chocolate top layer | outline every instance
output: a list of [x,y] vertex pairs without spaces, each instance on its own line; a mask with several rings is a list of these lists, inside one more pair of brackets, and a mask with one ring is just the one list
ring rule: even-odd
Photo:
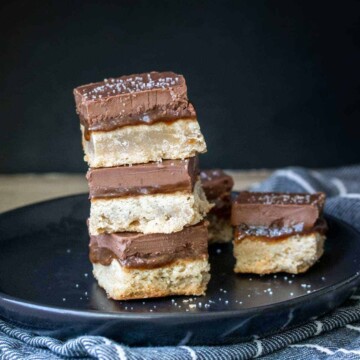
[[307,230],[312,228],[321,214],[325,200],[325,193],[307,194],[303,193],[301,194],[293,193],[289,194],[283,193],[268,193],[240,192],[233,204],[232,209],[231,221],[233,225],[259,226],[273,228],[296,228],[298,232]]
[[116,197],[163,193],[169,193],[178,191],[191,192],[197,179],[198,169],[198,161],[196,156],[185,160],[164,160],[159,163],[155,162],[130,166],[123,166],[108,168],[99,168],[89,169],[87,176],[90,194],[90,198]]
[[182,118],[196,118],[195,110],[188,100],[186,83],[183,76],[170,72],[152,72],[148,73],[138,74],[106,79],[101,82],[93,83],[81,86],[74,89],[74,93],[77,113],[80,115],[80,120],[87,130],[94,131],[108,131],[123,126],[143,124],[150,124],[159,121],[171,121]]
[[196,225],[184,228],[182,231],[169,234],[147,234],[126,232],[91,236],[90,243],[90,259],[92,263],[100,263],[105,266],[110,265],[113,259],[118,260],[121,265],[125,267],[136,268],[151,268],[163,266],[172,262],[178,259],[192,259],[207,256],[208,234],[206,221]]
[[226,193],[230,193],[234,184],[232,177],[224,172],[223,170],[219,169],[211,169],[209,170],[201,170],[200,175],[201,183],[206,195],[208,200],[214,200],[221,197]]

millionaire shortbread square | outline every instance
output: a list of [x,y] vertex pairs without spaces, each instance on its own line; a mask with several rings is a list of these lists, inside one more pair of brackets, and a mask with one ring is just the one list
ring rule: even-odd
[[119,300],[178,295],[203,295],[210,278],[207,247],[207,223],[203,222],[196,225],[187,227],[180,232],[169,234],[148,234],[125,232],[91,236],[90,245],[90,259],[93,264],[93,272],[100,286],[104,288],[110,298]]
[[76,108],[80,118],[85,158],[90,167],[107,167],[131,164],[145,163],[165,159],[184,159],[206,151],[206,145],[198,123],[194,108],[188,99],[186,83],[183,76],[170,72],[149,72],[151,73],[137,74],[107,79],[101,82],[93,83],[81,86],[74,89]]
[[235,272],[242,273],[249,273],[264,274],[280,272],[286,272],[295,274],[307,271],[322,255],[327,227],[322,215],[325,198],[325,194],[321,193],[310,194],[304,193],[263,193],[241,192],[234,202],[232,208],[232,224],[235,228],[234,239],[234,255],[236,259]]

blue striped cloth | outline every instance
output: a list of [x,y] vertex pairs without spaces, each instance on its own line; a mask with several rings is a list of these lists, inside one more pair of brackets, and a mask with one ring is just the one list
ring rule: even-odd
[[[298,327],[274,335],[249,342],[225,346],[209,346],[143,347],[129,347],[112,341],[103,337],[83,336],[64,342],[49,337],[39,336],[17,328],[5,321],[0,321],[0,359],[94,359],[118,359],[122,360],[143,359],[187,359],[192,360],[199,359],[249,359],[262,356],[269,359],[360,359],[360,293],[351,297],[342,307],[323,317]],[[276,171],[264,182],[254,186],[252,190],[265,191],[310,192],[323,191],[328,195],[325,211],[351,224],[360,231],[360,166],[353,166],[330,170],[315,171],[302,168],[289,168]]]

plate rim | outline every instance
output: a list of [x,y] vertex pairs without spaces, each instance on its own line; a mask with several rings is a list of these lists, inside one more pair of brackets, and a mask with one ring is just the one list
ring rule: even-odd
[[[315,291],[309,294],[304,294],[295,298],[281,301],[274,304],[263,305],[250,308],[231,310],[223,310],[207,312],[186,313],[182,312],[160,312],[162,313],[150,312],[139,313],[131,312],[106,312],[98,310],[80,310],[55,306],[43,305],[6,294],[0,291],[0,307],[5,308],[4,304],[10,304],[23,311],[30,310],[34,310],[41,313],[50,313],[53,315],[64,315],[97,320],[114,320],[129,319],[147,321],[166,318],[176,319],[181,318],[182,322],[187,322],[183,320],[211,319],[231,317],[237,317],[255,312],[265,312],[270,309],[271,310],[293,306],[299,303],[317,298],[337,289],[341,288],[353,282],[355,287],[360,287],[360,263],[359,265],[359,271],[353,275],[339,282]],[[88,193],[79,193],[71,195],[59,197],[38,202],[19,207],[0,213],[0,220],[9,215],[35,207],[62,200],[84,197]],[[360,239],[360,232],[352,225],[334,216],[325,213],[326,218],[328,218],[333,222],[337,223],[355,233]],[[148,298],[147,300],[154,298]]]

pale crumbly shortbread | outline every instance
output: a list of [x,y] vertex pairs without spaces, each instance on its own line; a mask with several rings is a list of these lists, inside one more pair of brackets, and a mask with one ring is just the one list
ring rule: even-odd
[[208,233],[208,239],[210,244],[215,243],[226,243],[230,242],[233,238],[233,228],[230,222],[230,218],[223,218],[219,217],[215,214],[210,214],[206,217],[209,222]]
[[129,231],[132,232],[141,232],[145,234],[154,233],[171,233],[180,231],[186,226],[197,224],[204,218],[212,206],[207,200],[199,180],[194,185],[193,193],[182,192],[178,192],[166,194],[160,194],[133,196],[113,198],[92,199],[91,204],[89,224],[89,230],[91,235],[97,235],[103,233],[109,233]]
[[198,153],[202,153],[206,152],[206,145],[198,123],[196,119],[180,119],[169,123],[163,122],[159,122],[149,125],[142,125],[126,126],[110,131],[91,131],[89,140],[84,139],[84,127],[81,125],[83,147],[85,154],[84,160],[88,162],[89,166],[94,168],[101,167],[109,167],[145,163],[153,161],[161,161],[161,159],[184,159],[194,156]]
[[295,274],[301,273],[306,271],[322,256],[324,246],[325,236],[317,232],[307,234],[295,234],[282,239],[273,240],[262,238],[258,239],[254,236],[247,236],[241,240],[234,240],[234,255],[236,259],[236,264],[234,270],[237,273],[244,273],[267,274],[281,272],[285,272]]
[[109,298],[120,300],[138,299],[176,295],[204,295],[210,278],[209,270],[210,266],[206,258],[194,259],[179,260],[166,266],[152,269],[135,269],[122,267],[115,258],[108,267],[98,263],[93,265],[93,273],[99,284],[106,292]]

